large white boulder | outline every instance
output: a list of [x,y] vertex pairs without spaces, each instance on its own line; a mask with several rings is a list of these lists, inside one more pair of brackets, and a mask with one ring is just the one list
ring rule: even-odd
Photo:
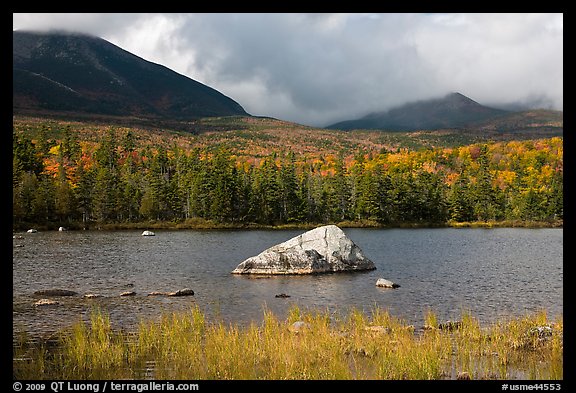
[[351,240],[346,235],[340,228],[334,225],[327,225],[311,230],[280,244],[274,246],[253,257],[247,259],[238,265],[231,273],[238,274],[304,274],[349,271],[372,270],[376,268],[373,262],[365,256],[357,245]]

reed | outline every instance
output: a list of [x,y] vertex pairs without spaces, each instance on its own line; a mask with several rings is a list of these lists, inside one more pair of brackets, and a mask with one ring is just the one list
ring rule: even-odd
[[89,323],[79,322],[61,334],[56,346],[26,346],[24,336],[14,346],[14,379],[234,379],[454,379],[460,378],[481,379],[563,379],[563,324],[561,318],[553,322],[549,321],[545,312],[514,318],[503,319],[484,327],[472,314],[463,312],[457,324],[446,327],[439,323],[436,315],[430,309],[423,315],[426,329],[409,325],[380,308],[375,308],[368,314],[354,308],[345,314],[319,310],[305,311],[293,305],[284,320],[265,308],[262,322],[245,325],[208,322],[196,305],[186,312],[167,314],[153,322],[142,322],[135,332],[113,330],[109,317],[97,309],[93,310]]

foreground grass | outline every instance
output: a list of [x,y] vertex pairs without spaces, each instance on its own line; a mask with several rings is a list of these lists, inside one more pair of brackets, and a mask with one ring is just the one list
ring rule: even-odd
[[61,334],[58,345],[50,349],[44,345],[29,347],[22,341],[14,347],[13,376],[17,379],[331,379],[563,379],[563,322],[549,322],[545,312],[519,318],[500,321],[482,328],[477,319],[467,313],[449,329],[439,324],[434,313],[428,312],[425,316],[426,329],[415,328],[392,316],[386,310],[374,309],[370,316],[356,310],[343,316],[322,312],[302,312],[297,306],[291,309],[285,321],[265,310],[263,323],[246,326],[207,322],[199,308],[193,307],[188,312],[165,315],[158,322],[142,322],[136,332],[128,333],[113,330],[108,316],[96,310],[92,314],[90,324],[80,322]]

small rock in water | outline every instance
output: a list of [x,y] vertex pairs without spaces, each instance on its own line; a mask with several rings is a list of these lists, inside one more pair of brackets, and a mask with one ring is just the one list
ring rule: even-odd
[[188,288],[184,288],[174,292],[168,292],[154,291],[147,294],[147,296],[168,296],[175,297],[188,296],[192,296],[194,295],[194,291],[192,289]]
[[393,289],[400,287],[400,285],[393,282],[389,280],[383,278],[379,278],[376,283],[377,288],[378,287],[387,288],[395,288]]
[[136,294],[136,292],[132,291],[127,291],[123,292],[119,295],[122,297],[135,296]]
[[48,306],[57,305],[61,304],[57,301],[50,299],[41,299],[34,303],[34,306],[38,307],[39,306]]
[[27,233],[35,233],[38,231],[35,229],[31,229],[27,230]]
[[168,296],[169,294],[169,292],[164,292],[154,291],[149,293],[148,292],[147,296]]
[[184,288],[184,289],[177,290],[179,291],[169,293],[168,296],[192,296],[194,295],[194,291],[192,289],[188,288]]
[[290,296],[290,295],[283,293],[279,293],[281,294],[277,294],[276,293],[275,298],[289,298]]
[[65,231],[68,230],[64,227],[60,226],[58,230],[61,231]]
[[87,299],[100,298],[105,296],[98,294],[97,294],[89,293],[82,296]]
[[151,231],[147,230],[145,230],[144,232],[143,230],[142,236],[155,236],[155,233]]

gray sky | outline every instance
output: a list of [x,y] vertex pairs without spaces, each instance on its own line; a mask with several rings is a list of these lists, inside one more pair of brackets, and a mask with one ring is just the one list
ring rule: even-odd
[[147,60],[161,64],[218,90],[237,101],[251,114],[274,117],[309,125],[324,126],[342,120],[360,117],[370,112],[383,110],[411,101],[441,96],[451,92],[459,92],[485,105],[519,105],[563,110],[563,14],[320,14],[265,13],[253,14],[37,14],[13,14],[13,29],[30,30],[60,29],[88,33],[101,37]]

